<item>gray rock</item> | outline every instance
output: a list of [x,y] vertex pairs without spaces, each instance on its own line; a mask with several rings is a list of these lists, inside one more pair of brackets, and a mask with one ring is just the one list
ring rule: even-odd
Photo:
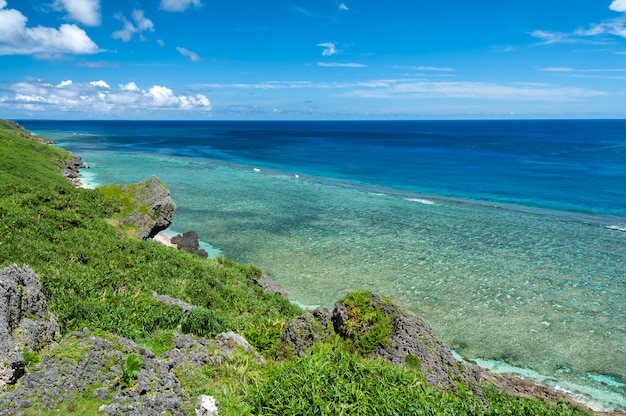
[[261,277],[257,279],[255,279],[255,283],[266,291],[270,293],[277,294],[287,299],[290,297],[286,289],[284,288],[275,281],[270,278],[265,272],[262,272]]
[[207,258],[208,254],[205,250],[200,248],[198,234],[194,231],[188,231],[181,235],[177,235],[171,239],[171,243],[176,245],[179,250],[183,250],[197,255],[201,257]]
[[69,159],[58,159],[60,166],[59,168],[64,177],[71,181],[74,186],[79,187],[82,185],[80,180],[81,176],[79,169],[85,167],[83,160],[77,156],[73,156]]
[[153,298],[163,303],[168,305],[172,305],[180,307],[184,311],[182,312],[187,312],[195,307],[195,306],[187,303],[179,299],[173,298],[166,295],[160,295],[156,292],[152,293]]
[[237,347],[242,348],[246,351],[254,352],[255,358],[257,362],[263,362],[264,360],[262,356],[256,352],[254,347],[242,336],[230,330],[229,332],[218,334],[215,339],[218,345],[226,355],[230,355],[234,353]]
[[118,185],[121,190],[128,192],[132,195],[137,210],[130,214],[126,215],[124,222],[127,222],[138,230],[138,238],[146,240],[154,237],[161,231],[167,229],[173,220],[176,206],[170,195],[170,192],[162,181],[154,174],[150,179],[127,185]]
[[293,319],[288,322],[282,339],[284,346],[284,351],[287,355],[292,353],[299,356],[303,356],[304,352],[316,342],[322,340],[330,335],[329,326],[331,319],[331,312],[326,308],[318,308],[312,313],[307,313],[299,316]]
[[53,341],[59,333],[59,327],[56,317],[47,311],[47,303],[41,287],[41,282],[32,269],[26,266],[20,269],[15,264],[0,271],[0,387],[14,383],[25,373],[25,365],[21,352],[25,349],[38,351]]
[[[372,354],[381,357],[394,364],[398,365],[416,367],[425,375],[429,384],[442,389],[458,392],[459,388],[458,383],[463,384],[467,390],[473,391],[479,399],[483,399],[483,394],[475,374],[462,363],[454,358],[449,347],[435,335],[433,329],[428,323],[411,312],[398,306],[376,294],[372,294],[370,307],[374,310],[378,310],[387,317],[392,319],[393,332],[385,345],[377,345]],[[349,322],[349,315],[346,304],[342,302],[336,302],[333,314],[333,323],[335,331],[343,337],[349,337],[351,333]]]

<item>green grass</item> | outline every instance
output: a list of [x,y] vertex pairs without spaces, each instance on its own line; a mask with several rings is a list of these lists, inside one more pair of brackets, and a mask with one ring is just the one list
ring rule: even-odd
[[[63,335],[88,327],[95,335],[117,334],[134,340],[160,354],[173,347],[173,329],[210,337],[226,329],[242,333],[260,351],[267,353],[266,363],[257,363],[251,353],[239,351],[220,366],[198,368],[186,362],[180,367],[178,377],[192,403],[199,394],[214,394],[220,406],[220,415],[397,415],[458,414],[495,415],[583,415],[581,410],[507,395],[492,389],[485,389],[489,411],[476,404],[474,399],[436,390],[425,383],[417,362],[407,368],[395,367],[380,360],[367,359],[362,356],[388,340],[391,321],[371,305],[371,294],[366,292],[348,296],[345,300],[349,307],[351,338],[347,343],[335,337],[319,342],[303,357],[294,357],[281,361],[273,360],[287,321],[303,312],[282,297],[266,293],[253,282],[261,273],[255,266],[238,264],[228,259],[209,260],[151,242],[118,237],[118,232],[110,223],[112,218],[124,211],[126,204],[116,193],[74,188],[57,170],[58,160],[71,157],[64,150],[32,140],[24,132],[0,120],[0,268],[16,263],[29,265],[40,277],[50,310],[58,316]],[[37,402],[23,414],[97,414],[102,401],[78,396],[73,403],[64,403],[53,409],[44,409]],[[153,291],[180,299],[197,307],[186,315],[178,307],[165,305],[152,298]],[[85,353],[80,349],[61,351],[53,349],[26,356],[33,365],[46,353],[59,354],[73,363]],[[129,383],[134,378],[129,370]]]

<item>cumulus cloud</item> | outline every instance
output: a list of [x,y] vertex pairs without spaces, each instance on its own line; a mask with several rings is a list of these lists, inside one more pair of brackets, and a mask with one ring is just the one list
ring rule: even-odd
[[119,86],[120,90],[125,91],[139,91],[139,89],[135,82],[130,82],[126,84],[120,84]]
[[129,21],[125,16],[120,13],[118,13],[114,16],[123,23],[123,28],[112,33],[112,37],[127,42],[131,40],[134,34],[139,34],[141,39],[143,40],[142,33],[146,31],[153,32],[154,30],[154,25],[152,21],[144,16],[144,10],[133,10],[132,17],[133,22]]
[[620,12],[626,12],[626,0],[613,0],[613,1],[609,7],[612,10]]
[[161,0],[160,7],[163,10],[175,12],[182,12],[191,6],[197,7],[201,7],[201,0]]
[[345,11],[349,10],[348,9],[347,5],[344,3],[340,3],[339,5],[339,9]]
[[176,50],[182,55],[188,57],[193,61],[195,62],[200,61],[202,60],[197,53],[191,51],[183,47],[177,47]]
[[67,10],[69,18],[88,26],[97,26],[101,24],[100,5],[100,0],[56,0],[52,6],[58,10]]
[[48,57],[61,54],[93,54],[99,52],[99,48],[88,36],[84,30],[72,24],[63,24],[57,29],[49,27],[38,26],[33,28],[27,26],[28,18],[16,9],[6,9],[7,0],[0,0],[0,55],[36,55],[40,57]]
[[322,51],[322,56],[331,56],[336,54],[340,51],[336,50],[336,46],[335,43],[329,42],[323,42],[325,43],[320,43],[316,45],[322,47],[326,48]]
[[209,100],[204,94],[178,94],[168,87],[160,85],[154,85],[146,90],[139,88],[133,81],[126,84],[120,84],[118,90],[113,90],[105,80],[97,80],[89,82],[74,82],[66,80],[56,84],[41,80],[29,80],[11,85],[7,89],[9,95],[0,96],[0,109],[7,107],[32,111],[38,111],[44,114],[71,112],[80,112],[94,114],[127,116],[134,113],[144,117],[151,112],[168,111],[172,112],[183,111],[206,112],[212,108]]
[[106,89],[110,89],[110,86],[105,81],[101,80],[97,81],[92,81],[88,83],[93,86],[102,88]]

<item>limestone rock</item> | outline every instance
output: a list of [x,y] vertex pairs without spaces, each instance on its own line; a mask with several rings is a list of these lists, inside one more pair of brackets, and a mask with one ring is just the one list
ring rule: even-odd
[[208,254],[205,250],[200,248],[199,243],[198,234],[194,231],[188,231],[181,235],[177,235],[171,239],[171,243],[176,245],[179,250],[184,250],[197,255],[201,257],[207,258]]
[[[391,320],[392,331],[385,345],[379,344],[373,350],[372,355],[382,357],[393,364],[418,368],[426,377],[429,384],[442,389],[458,392],[460,386],[475,393],[478,398],[482,398],[483,394],[475,374],[462,363],[454,358],[449,347],[435,335],[433,329],[428,323],[411,312],[376,294],[372,294],[368,310],[377,310]],[[345,302],[336,302],[333,314],[333,323],[336,332],[345,337],[351,333],[350,317]]]
[[118,219],[120,227],[123,229],[125,224],[129,225],[137,231],[137,238],[145,240],[155,237],[161,231],[167,229],[173,220],[176,206],[170,195],[170,192],[162,181],[155,174],[151,178],[134,184],[119,185],[115,185],[122,193],[124,198],[132,201],[134,208],[132,212],[128,213],[122,218]]
[[302,315],[288,322],[283,337],[285,351],[300,355],[317,341],[334,333],[353,342],[360,336],[366,336],[379,324],[371,317],[380,316],[386,326],[386,331],[380,332],[388,335],[380,342],[374,345],[368,354],[373,357],[382,357],[396,365],[415,368],[423,373],[430,384],[441,389],[457,392],[462,388],[473,392],[477,398],[483,399],[476,372],[454,358],[448,346],[437,337],[429,324],[411,312],[396,305],[387,299],[376,294],[366,293],[360,299],[367,299],[366,304],[356,307],[347,303],[348,296],[335,304],[332,314],[326,308],[319,308],[312,313]]
[[316,341],[324,339],[330,335],[329,328],[329,324],[331,320],[331,312],[326,308],[318,308],[312,313],[307,313],[299,316],[289,321],[285,329],[282,340],[285,346],[285,351],[299,356],[303,356],[305,350],[313,345]]
[[173,298],[166,295],[161,295],[154,291],[153,291],[152,295],[154,299],[155,299],[163,303],[168,305],[172,305],[180,307],[184,311],[182,312],[187,312],[195,307],[195,306],[183,301],[179,299]]
[[255,279],[255,283],[265,290],[267,292],[280,295],[287,299],[290,297],[286,289],[279,284],[268,276],[265,272],[262,272],[261,277]]
[[56,317],[48,313],[46,300],[42,291],[41,282],[32,269],[26,266],[22,268],[13,265],[0,271],[0,387],[10,383],[15,383],[24,373],[24,362],[21,352],[26,348],[37,352],[53,341],[60,331]]
[[218,410],[217,405],[213,396],[201,395],[198,400],[199,409],[195,411],[197,416],[218,416]]
[[85,166],[81,157],[73,156],[69,159],[59,159],[61,173],[69,180],[70,180],[75,187],[81,187],[81,175],[78,169],[86,167]]

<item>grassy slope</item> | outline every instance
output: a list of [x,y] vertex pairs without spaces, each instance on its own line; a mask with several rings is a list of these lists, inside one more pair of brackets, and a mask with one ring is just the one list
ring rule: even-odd
[[[0,120],[0,269],[13,263],[30,265],[41,278],[51,311],[58,315],[63,333],[86,327],[118,334],[135,340],[149,347],[163,349],[164,335],[176,328],[206,337],[230,329],[241,333],[261,351],[269,351],[276,346],[286,322],[302,311],[280,297],[268,294],[255,285],[251,280],[261,272],[252,265],[240,265],[225,259],[208,260],[150,242],[118,238],[115,229],[105,220],[123,209],[120,201],[97,190],[75,189],[57,170],[57,159],[70,157],[68,153],[58,148],[20,137],[24,133]],[[578,409],[574,410],[486,390],[491,407],[489,411],[474,407],[472,397],[459,397],[433,389],[425,383],[422,375],[411,369],[400,369],[380,361],[367,360],[335,337],[316,347],[305,357],[258,364],[247,354],[237,355],[221,367],[190,368],[178,377],[191,395],[203,393],[217,395],[221,415],[258,414],[272,415],[293,414],[389,414],[534,414],[557,415],[584,414]],[[153,291],[183,300],[199,307],[194,316],[184,315],[177,307],[167,306],[151,298]]]

